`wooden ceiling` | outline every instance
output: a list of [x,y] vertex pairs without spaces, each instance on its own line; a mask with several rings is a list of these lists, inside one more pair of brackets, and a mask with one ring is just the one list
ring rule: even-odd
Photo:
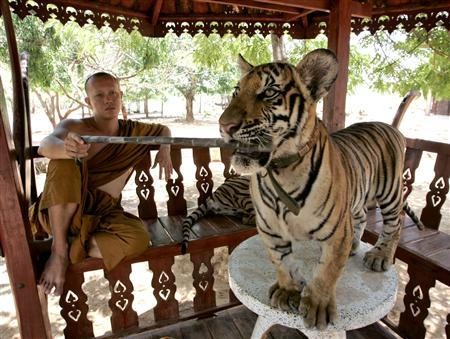
[[[9,0],[12,9],[21,19],[27,15],[35,15],[44,21],[55,18],[62,22],[75,21],[81,25],[93,24],[98,27],[109,26],[115,30],[121,27],[129,31],[138,30],[145,36],[161,37],[170,32],[177,34],[188,33],[192,35],[201,32],[206,34],[217,33],[221,35],[228,33],[236,35],[244,33],[249,35],[258,34],[266,35],[272,32],[279,34],[287,33],[296,38],[311,38],[322,32],[327,33],[328,14],[333,0],[92,0]],[[384,29],[390,32],[401,27],[407,30],[420,26],[428,30],[437,26],[443,26],[450,30],[450,0],[340,0],[351,2],[352,22],[352,29],[356,34],[366,29],[372,33],[379,29]]]

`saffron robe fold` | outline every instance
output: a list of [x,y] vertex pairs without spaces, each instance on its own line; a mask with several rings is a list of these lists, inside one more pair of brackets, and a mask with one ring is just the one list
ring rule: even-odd
[[[69,236],[73,237],[70,247],[69,256],[72,263],[81,262],[87,255],[87,248],[89,237],[94,236],[104,260],[105,267],[110,270],[116,266],[122,259],[137,256],[149,246],[149,235],[142,221],[137,217],[124,211],[120,202],[120,197],[116,199],[97,188],[112,181],[134,166],[149,150],[149,145],[121,144],[109,144],[89,160],[83,160],[79,163],[72,159],[54,159],[49,162],[44,190],[37,200],[30,208],[30,223],[36,227],[41,227],[51,234],[51,229],[48,216],[48,208],[55,205],[67,203],[77,203],[78,207],[69,229]],[[146,124],[128,120],[119,120],[119,129],[118,136],[160,136],[165,126],[158,124]]]

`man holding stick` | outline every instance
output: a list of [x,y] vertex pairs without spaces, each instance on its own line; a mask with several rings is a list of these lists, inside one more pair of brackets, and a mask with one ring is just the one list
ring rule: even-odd
[[[110,74],[101,72],[91,76],[85,81],[86,102],[93,110],[93,117],[82,119],[67,119],[62,121],[51,134],[43,139],[37,152],[50,159],[44,190],[38,200],[31,208],[31,223],[44,229],[53,235],[51,253],[40,279],[39,283],[47,294],[53,292],[56,296],[62,293],[66,270],[69,260],[74,263],[81,261],[87,256],[103,258],[107,270],[114,268],[122,259],[136,257],[149,246],[149,236],[142,221],[138,218],[124,211],[120,204],[122,191],[136,164],[149,150],[148,145],[136,144],[88,144],[80,137],[83,135],[124,137],[145,136],[155,136],[170,137],[170,128],[160,124],[148,124],[127,120],[119,120],[118,116],[122,106],[122,93],[117,79]],[[154,167],[159,163],[161,180],[163,171],[167,181],[173,170],[170,155],[170,145],[162,145],[154,160]],[[73,238],[69,246],[69,236]]]

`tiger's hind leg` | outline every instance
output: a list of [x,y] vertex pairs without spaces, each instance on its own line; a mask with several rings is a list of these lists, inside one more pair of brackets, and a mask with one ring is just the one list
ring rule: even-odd
[[395,194],[394,198],[390,197],[389,201],[379,201],[381,211],[383,218],[383,229],[377,240],[376,244],[365,254],[364,261],[364,265],[374,271],[387,271],[393,262],[396,249],[399,241],[402,222],[401,213],[403,204],[402,203],[401,191]]
[[366,227],[367,223],[367,209],[368,208],[364,207],[359,209],[356,213],[353,213],[352,220],[353,228],[354,234],[353,232],[353,237],[352,246],[350,254],[352,257],[356,252],[356,251],[359,247],[362,235]]

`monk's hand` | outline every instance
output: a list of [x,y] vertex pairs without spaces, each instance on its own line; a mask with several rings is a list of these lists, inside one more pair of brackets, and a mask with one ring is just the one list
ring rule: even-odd
[[170,154],[170,145],[161,145],[159,150],[155,158],[155,160],[154,164],[151,168],[155,168],[158,163],[159,167],[159,179],[162,179],[162,172],[164,171],[165,178],[166,180],[170,179],[173,171],[173,167]]
[[89,149],[91,145],[86,143],[85,142],[79,135],[73,132],[69,132],[67,136],[64,140],[64,148],[66,153],[70,158],[79,159],[84,158],[88,156],[88,149]]

